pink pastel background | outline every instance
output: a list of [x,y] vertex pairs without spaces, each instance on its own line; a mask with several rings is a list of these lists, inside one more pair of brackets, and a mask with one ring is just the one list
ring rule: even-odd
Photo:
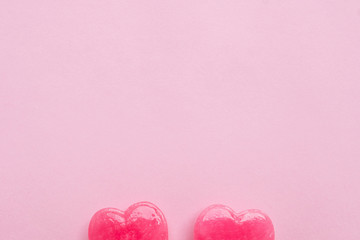
[[0,240],[87,240],[87,224],[95,210],[109,206],[124,209],[136,201],[147,200],[156,204],[164,211],[169,223],[170,240],[191,240],[194,221],[201,210],[211,203],[224,203],[239,211],[249,208],[259,208],[268,213],[274,221],[277,240],[360,240],[360,0],[222,0],[127,1],[123,0],[0,0]]

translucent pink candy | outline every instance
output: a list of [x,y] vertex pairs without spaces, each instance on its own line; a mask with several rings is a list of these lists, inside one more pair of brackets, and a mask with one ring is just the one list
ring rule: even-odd
[[88,232],[89,240],[168,240],[168,232],[166,220],[159,208],[152,204],[147,202],[140,202],[129,207],[125,212],[112,208],[106,208],[95,213],[90,222]]
[[236,213],[228,207],[221,205],[212,205],[203,211],[198,218],[195,225],[194,234],[194,240],[274,240],[274,227],[269,217],[265,214],[258,210],[248,210],[238,213]]
[[[125,212],[112,208],[106,208],[99,211],[92,217],[89,227],[89,240],[167,240],[168,236],[167,223],[160,209],[148,202],[142,202],[130,206]],[[230,208],[223,205],[213,205],[204,210],[197,219],[194,231],[194,240],[274,240],[274,227],[269,217],[265,214],[258,210],[249,210],[238,213],[236,213]]]

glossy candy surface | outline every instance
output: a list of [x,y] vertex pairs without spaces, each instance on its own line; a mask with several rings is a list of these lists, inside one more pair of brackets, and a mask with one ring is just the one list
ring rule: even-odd
[[152,204],[147,202],[140,202],[131,206],[124,212],[120,210],[112,208],[107,208],[100,210],[96,213],[95,213],[90,222],[88,232],[89,240],[168,240],[168,233],[166,220],[159,208]]
[[274,240],[274,228],[270,218],[259,210],[248,210],[238,213],[236,213],[228,207],[223,205],[212,205],[203,211],[198,218],[195,225],[194,234],[194,240]]

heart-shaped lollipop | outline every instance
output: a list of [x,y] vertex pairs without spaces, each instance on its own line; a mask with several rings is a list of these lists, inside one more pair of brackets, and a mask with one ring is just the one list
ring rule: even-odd
[[231,208],[223,205],[212,205],[204,210],[199,216],[196,222],[194,232],[194,240],[274,240],[274,228],[272,222],[268,216],[259,210],[247,210],[236,214]]
[[89,240],[168,240],[168,232],[166,220],[160,209],[153,204],[146,202],[140,202],[129,207],[125,212],[114,208],[105,208],[95,213],[90,222],[88,232]]

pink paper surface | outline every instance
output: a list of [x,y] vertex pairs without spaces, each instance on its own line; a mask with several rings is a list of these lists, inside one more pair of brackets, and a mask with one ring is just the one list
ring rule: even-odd
[[13,240],[86,240],[88,223],[93,213],[103,207],[126,208],[133,203],[144,200],[153,202],[162,209],[168,221],[170,240],[191,240],[194,221],[203,208],[214,203],[226,204],[238,211],[257,207],[268,214],[274,222],[277,240],[360,240],[360,210],[360,0],[309,1],[259,0],[200,1],[192,0],[173,1],[71,0],[56,1],[46,0],[0,0],[0,239]]

